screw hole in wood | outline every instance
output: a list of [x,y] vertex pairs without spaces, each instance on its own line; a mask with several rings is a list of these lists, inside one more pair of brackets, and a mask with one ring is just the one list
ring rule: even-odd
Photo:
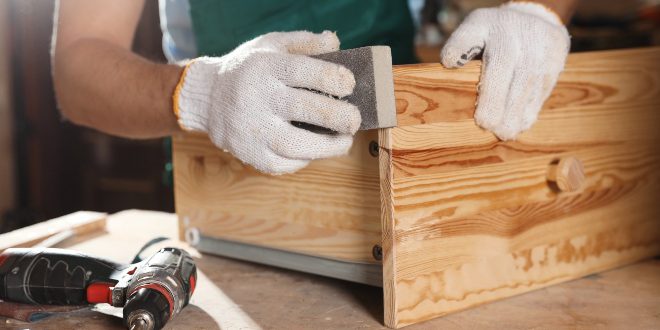
[[375,259],[379,261],[383,260],[382,259],[382,247],[379,245],[374,245],[372,249],[372,254],[374,258]]
[[375,141],[371,141],[369,144],[369,153],[374,157],[378,157],[379,153],[379,146],[377,142]]

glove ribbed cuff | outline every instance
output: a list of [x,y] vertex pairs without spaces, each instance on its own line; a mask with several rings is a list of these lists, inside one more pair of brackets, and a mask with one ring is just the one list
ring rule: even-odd
[[173,107],[174,112],[177,117],[179,126],[184,130],[195,131],[208,132],[208,119],[211,106],[212,85],[213,77],[216,73],[205,64],[212,58],[202,57],[189,62],[184,69],[182,75],[173,95]]
[[553,10],[542,4],[533,2],[525,1],[512,1],[504,4],[501,7],[537,16],[554,25],[565,26],[559,15]]

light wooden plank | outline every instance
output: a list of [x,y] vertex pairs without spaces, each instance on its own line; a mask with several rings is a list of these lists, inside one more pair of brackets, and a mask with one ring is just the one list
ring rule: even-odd
[[174,138],[174,157],[176,209],[181,219],[181,233],[185,232],[186,228],[198,228],[203,235],[347,261],[377,263],[372,254],[372,248],[381,242],[378,160],[369,153],[369,143],[377,140],[377,131],[359,132],[348,156],[312,162],[308,167],[292,175],[271,176],[260,173],[212,145],[205,136],[185,134]]
[[[627,108],[656,102],[660,93],[660,75],[657,69],[657,64],[660,60],[660,47],[570,54],[564,70],[552,95],[545,104],[541,116],[569,109],[583,109],[595,106],[600,107],[616,108],[622,105]],[[457,70],[446,70],[439,64],[426,64],[397,66],[393,68],[397,109],[398,127],[425,124],[454,122],[472,119],[477,97],[477,85],[481,68],[480,61],[474,61]]]
[[[657,128],[656,123],[660,121],[660,115],[655,109],[656,103],[648,103],[644,104],[625,106],[626,111],[622,111],[621,107],[597,106],[587,106],[577,109],[567,109],[542,111],[539,121],[528,131],[521,134],[516,140],[522,144],[537,145],[542,147],[553,146],[563,146],[635,140],[656,140],[660,138]],[[407,126],[398,128],[392,141],[403,149],[410,150],[426,150],[432,147],[438,149],[442,148],[489,147],[501,144],[493,134],[482,129],[475,125],[472,119],[458,121]]]
[[[402,236],[400,241],[412,243],[398,245],[397,256],[399,261],[410,261],[397,263],[397,274],[401,277],[397,281],[398,317],[399,325],[410,324],[449,313],[572,279],[646,258],[660,252],[660,245],[657,220],[660,215],[657,206],[649,204],[649,195],[633,194],[628,197],[609,206],[569,215],[550,223],[534,226],[522,234],[510,237],[500,237],[480,234],[457,237],[437,238]],[[428,251],[452,251],[448,253],[425,253]],[[640,212],[635,212],[636,205],[643,207]],[[422,238],[425,244],[415,245]],[[418,256],[425,260],[412,260]],[[652,193],[659,193],[656,188]]]
[[660,48],[574,54],[569,57],[566,70],[561,76],[557,87],[541,113],[540,119],[531,130],[520,135],[516,142],[502,143],[492,134],[476,126],[472,119],[476,97],[476,85],[479,75],[479,63],[475,62],[461,70],[447,70],[438,65],[406,66],[395,67],[399,126],[392,135],[393,142],[399,147],[393,153],[406,155],[395,159],[394,169],[397,176],[453,170],[468,167],[506,162],[549,153],[566,152],[604,143],[614,143],[634,140],[659,141],[660,135],[657,125],[660,120],[660,112],[656,111],[660,97],[660,73],[654,64],[660,62]]
[[[649,172],[656,164],[660,164],[660,154],[650,150],[649,146],[630,143],[613,146],[602,146],[583,149],[575,152],[550,154],[517,161],[463,169],[450,172],[393,179],[397,225],[397,229],[402,230],[476,214],[508,207],[514,207],[527,204],[549,202],[558,198],[580,194],[594,194],[604,189],[620,189],[645,177],[654,178]],[[586,181],[581,191],[573,193],[556,191],[555,187],[547,182],[546,174],[552,161],[573,155],[584,163],[586,174]]]
[[18,247],[30,247],[54,235],[67,230],[72,230],[75,235],[82,235],[105,231],[106,219],[107,214],[98,212],[84,211],[79,211],[64,216],[25,227],[0,235],[0,253],[6,249]]
[[[660,253],[660,129],[660,67],[660,48],[632,50],[576,54],[570,55],[566,69],[534,128],[514,142],[501,142],[475,125],[472,119],[479,69],[478,62],[460,70],[446,70],[434,65],[395,68],[399,127],[381,130],[382,152],[390,157],[381,159],[381,190],[389,189],[390,199],[383,197],[383,228],[390,228],[388,236],[383,234],[384,272],[394,278],[384,278],[384,288],[386,325],[400,327],[628,263]],[[575,157],[585,164],[586,181],[578,192],[561,192],[546,180],[551,162],[564,157]]]
[[395,231],[394,206],[393,175],[394,171],[392,167],[393,162],[391,142],[391,129],[379,129],[379,136],[380,190],[381,214],[382,246],[383,289],[384,321],[386,325],[391,325],[398,324],[397,290],[396,281],[398,277],[396,274],[396,256]]

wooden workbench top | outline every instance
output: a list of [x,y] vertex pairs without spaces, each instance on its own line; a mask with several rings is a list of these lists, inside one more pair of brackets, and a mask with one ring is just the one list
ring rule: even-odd
[[[199,283],[192,302],[175,320],[170,323],[168,329],[363,329],[382,329],[382,289],[218,257],[196,254],[199,273]],[[406,328],[411,329],[568,329],[581,328],[660,329],[660,260],[654,259],[485,305]],[[107,233],[70,242],[66,247],[126,263],[146,241],[157,236],[177,237],[176,215],[157,212],[129,210],[108,217]],[[121,319],[87,309],[76,312],[55,316],[34,324],[0,318],[0,328],[19,329],[122,329]],[[107,313],[119,311],[108,307],[100,307]]]

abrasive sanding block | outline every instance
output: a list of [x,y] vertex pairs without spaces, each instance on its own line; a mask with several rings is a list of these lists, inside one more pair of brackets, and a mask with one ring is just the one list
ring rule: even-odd
[[393,127],[397,125],[393,81],[391,51],[389,46],[370,46],[333,52],[314,56],[313,57],[342,65],[353,72],[356,83],[353,93],[343,99],[357,106],[362,116],[360,130]]

